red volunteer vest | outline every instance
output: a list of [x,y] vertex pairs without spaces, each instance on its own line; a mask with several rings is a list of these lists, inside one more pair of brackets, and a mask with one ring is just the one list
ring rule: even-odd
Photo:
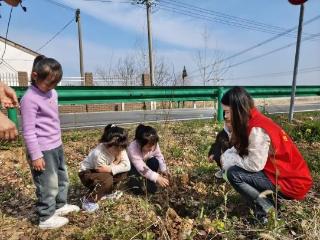
[[312,185],[312,180],[308,166],[296,146],[288,135],[275,123],[269,118],[260,113],[255,107],[251,111],[251,117],[249,121],[248,128],[249,134],[253,127],[258,127],[264,129],[271,139],[271,144],[273,149],[273,153],[269,153],[268,159],[263,171],[274,185],[278,187],[281,193],[290,198],[295,199],[302,200],[310,189]]

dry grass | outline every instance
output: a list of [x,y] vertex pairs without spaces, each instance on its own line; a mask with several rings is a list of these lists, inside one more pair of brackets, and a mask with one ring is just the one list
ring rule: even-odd
[[[281,220],[271,219],[270,224],[265,226],[255,224],[250,207],[227,183],[218,181],[213,176],[217,166],[208,163],[206,158],[208,149],[216,133],[221,126],[215,124],[211,121],[194,121],[159,124],[153,125],[158,129],[161,140],[161,146],[172,174],[169,188],[161,191],[153,196],[136,197],[126,191],[123,197],[117,202],[106,201],[101,203],[101,209],[95,214],[90,215],[83,212],[69,216],[70,223],[60,230],[42,231],[37,228],[34,203],[35,197],[31,176],[24,154],[21,141],[12,145],[3,143],[0,158],[1,169],[0,178],[0,239],[148,239],[292,239],[319,239],[320,231],[320,186],[319,176],[320,162],[313,159],[319,155],[319,143],[310,144],[300,140],[298,144],[306,158],[312,164],[311,169],[316,183],[304,202],[292,201],[284,201],[281,205]],[[70,190],[70,199],[71,203],[80,205],[80,198],[86,190],[81,185],[77,176],[79,163],[96,144],[100,136],[101,128],[96,130],[63,132],[63,137],[65,153],[67,160],[71,185]],[[127,127],[132,138],[135,126]]]

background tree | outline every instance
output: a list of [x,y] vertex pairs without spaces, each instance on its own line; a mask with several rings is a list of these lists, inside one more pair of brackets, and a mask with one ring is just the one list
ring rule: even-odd
[[[202,34],[203,42],[203,49],[198,49],[195,55],[194,59],[198,69],[198,74],[195,76],[199,78],[202,85],[206,86],[207,85],[219,85],[223,79],[223,75],[229,70],[225,62],[223,61],[224,55],[221,51],[216,48],[211,51],[208,45],[210,38],[209,34],[206,27],[205,27]],[[194,79],[195,81],[198,79]]]

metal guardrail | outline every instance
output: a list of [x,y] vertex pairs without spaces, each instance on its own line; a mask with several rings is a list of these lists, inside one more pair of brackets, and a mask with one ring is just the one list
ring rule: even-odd
[[[154,101],[192,101],[213,100],[217,98],[218,88],[200,86],[192,87],[151,87],[129,86],[120,87],[110,86],[92,86],[88,87],[72,86],[56,87],[59,97],[59,104],[63,105],[74,104],[94,104],[101,103],[124,102]],[[17,94],[18,98],[22,97],[27,88],[23,87],[14,87]]]
[[[60,87],[60,86],[56,88],[59,96],[59,104],[63,105],[78,104],[93,104],[104,103],[127,102],[163,101],[208,101],[219,100],[217,117],[218,121],[223,121],[223,113],[220,101],[225,91],[226,91],[231,87],[215,86],[195,86],[173,87],[147,87],[133,86],[117,87],[113,86],[103,87],[92,86],[88,87],[82,86],[68,86]],[[288,97],[291,95],[291,86],[267,86],[263,87],[259,86],[246,86],[247,91],[255,98]],[[296,96],[320,96],[320,86],[297,86],[296,92]],[[26,87],[14,87],[18,97],[21,98],[27,89]],[[17,113],[15,109],[11,109],[8,113],[10,118],[17,123]]]

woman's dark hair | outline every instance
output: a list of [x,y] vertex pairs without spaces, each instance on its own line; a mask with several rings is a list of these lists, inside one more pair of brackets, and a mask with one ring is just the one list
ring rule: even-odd
[[[41,81],[47,79],[48,75],[53,75],[54,81],[56,82],[60,82],[62,78],[63,73],[61,64],[56,60],[52,58],[46,58],[44,55],[40,55],[35,58],[32,69],[32,73],[37,73],[37,80]],[[31,73],[31,82],[34,86],[35,85],[35,81]]]
[[148,144],[150,144],[154,145],[158,143],[159,139],[159,137],[156,130],[150,126],[146,126],[140,123],[136,129],[135,135],[135,139],[140,145],[142,147]]
[[113,124],[109,124],[105,127],[104,132],[100,140],[100,143],[105,143],[107,147],[111,147],[113,146],[120,147],[123,149],[125,149],[128,145],[128,137],[127,133],[124,129]]
[[233,87],[224,94],[221,100],[222,104],[230,107],[231,111],[232,137],[232,143],[238,151],[240,156],[248,155],[248,148],[249,142],[247,129],[249,120],[251,115],[251,110],[254,106],[254,102],[252,98],[248,92],[242,87]]

